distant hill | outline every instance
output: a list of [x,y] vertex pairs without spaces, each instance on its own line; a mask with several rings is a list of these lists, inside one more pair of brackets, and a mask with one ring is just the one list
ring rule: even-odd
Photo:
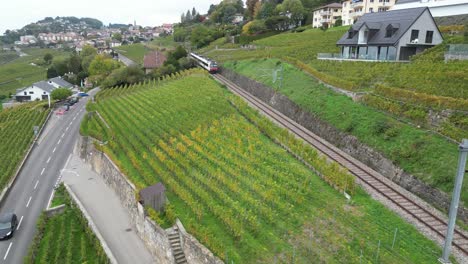
[[40,33],[49,33],[70,32],[72,31],[77,32],[81,32],[87,30],[94,29],[98,29],[104,26],[100,20],[92,18],[79,18],[71,16],[72,17],[47,17],[34,23],[31,23],[18,30],[7,30],[2,37],[0,35],[0,41],[6,44],[10,44],[18,40],[20,36],[25,35],[34,35],[36,36]]

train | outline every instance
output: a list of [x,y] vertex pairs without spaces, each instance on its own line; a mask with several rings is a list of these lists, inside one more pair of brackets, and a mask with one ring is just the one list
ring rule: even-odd
[[216,62],[214,61],[197,54],[192,52],[191,54],[190,52],[190,57],[196,61],[199,66],[205,69],[211,73],[213,73],[213,74],[218,72],[219,68]]

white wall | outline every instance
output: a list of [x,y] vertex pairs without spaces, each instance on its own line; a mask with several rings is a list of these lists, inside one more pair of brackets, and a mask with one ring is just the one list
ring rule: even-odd
[[396,10],[412,8],[421,7],[429,7],[431,12],[434,17],[438,17],[458,15],[468,14],[468,1],[464,0],[440,0],[436,1],[432,0],[426,0],[422,1],[414,2],[409,3],[397,4],[393,6],[392,10]]
[[[16,94],[16,95],[21,96],[31,96],[31,101],[40,100],[42,100],[42,95],[48,95],[49,93],[37,87],[33,86],[31,87],[29,87]],[[26,95],[25,93],[26,91]]]
[[425,43],[426,31],[433,31],[433,38],[432,43],[426,45],[437,45],[442,43],[443,39],[439,32],[437,27],[430,15],[430,13],[426,10],[421,16],[408,30],[400,39],[399,44],[401,46],[406,46],[410,43],[411,37],[411,30],[419,30],[418,43],[420,45],[424,45]]

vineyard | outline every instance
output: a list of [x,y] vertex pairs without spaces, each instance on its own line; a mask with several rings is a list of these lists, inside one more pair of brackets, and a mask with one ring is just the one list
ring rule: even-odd
[[3,189],[5,185],[13,175],[22,160],[34,137],[33,126],[40,126],[44,123],[49,111],[44,109],[44,104],[38,103],[29,103],[13,108],[0,111],[0,189]]
[[[286,33],[259,40],[252,43],[258,46],[258,50],[237,50],[233,51],[225,50],[213,51],[208,54],[220,61],[228,61],[255,58],[264,58],[271,57],[282,58],[286,56],[297,59],[311,67],[320,74],[323,80],[337,86],[356,91],[366,91],[371,90],[378,84],[424,94],[458,98],[468,99],[468,78],[465,72],[468,67],[468,61],[453,61],[446,64],[443,59],[445,48],[444,44],[417,56],[412,63],[380,63],[325,61],[316,59],[318,53],[338,53],[339,49],[336,45],[337,40],[347,31],[349,27],[340,27],[325,31],[318,29],[307,30],[301,33]],[[445,43],[456,43],[460,41],[459,37],[445,36]]]
[[35,82],[46,79],[46,72],[47,68],[43,66],[38,66],[43,62],[43,58],[46,53],[50,53],[56,58],[63,56],[67,53],[51,49],[28,48],[22,51],[28,54],[28,56],[18,58],[4,64],[0,64],[0,95],[7,95],[10,93],[15,93],[16,89],[18,89],[29,85]]
[[[66,207],[63,213],[48,217],[44,214],[41,215],[37,224],[37,231],[30,247],[28,255],[25,258],[24,263],[29,264],[37,263],[42,264],[76,263],[76,264],[87,263],[100,264],[109,263],[107,256],[101,246],[100,242],[88,226],[87,220],[84,217],[79,209],[73,204],[64,186],[62,184],[56,191],[55,195],[60,197],[61,204],[65,204]],[[56,198],[52,202],[57,203]]]
[[[377,150],[393,161],[406,171],[419,178],[425,182],[448,193],[452,191],[457,161],[457,145],[449,142],[441,137],[398,121],[381,112],[376,111],[368,106],[356,103],[346,96],[337,94],[322,85],[305,73],[289,64],[284,63],[283,81],[284,85],[280,88],[278,82],[273,83],[272,74],[265,74],[264,69],[275,69],[278,60],[255,60],[226,63],[225,67],[230,68],[241,74],[263,83],[278,90],[304,109],[315,114],[328,123],[342,131],[357,137],[360,141]],[[468,186],[465,186],[462,198],[464,202],[468,204]]]
[[[96,97],[96,102],[88,104],[87,108],[90,113],[82,123],[81,133],[109,142],[99,147],[109,156],[139,189],[161,182],[166,186],[169,204],[162,216],[150,212],[157,222],[173,222],[176,218],[180,218],[187,230],[217,255],[229,263],[270,263],[274,261],[285,263],[308,263],[312,259],[325,263],[353,263],[378,261],[382,263],[431,263],[437,258],[441,251],[434,243],[426,239],[411,226],[355,186],[351,176],[334,164],[326,162],[317,152],[266,119],[208,77],[204,72],[194,70],[166,80],[103,90]],[[292,156],[288,151],[292,152],[317,169],[322,178],[316,175],[302,162]],[[353,194],[353,202],[347,203],[342,193],[343,189]],[[398,228],[398,237],[392,246],[395,228]]]

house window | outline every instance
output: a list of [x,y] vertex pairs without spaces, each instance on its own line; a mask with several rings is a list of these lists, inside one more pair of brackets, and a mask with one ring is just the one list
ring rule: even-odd
[[425,43],[432,43],[433,39],[433,31],[427,31],[426,34]]
[[27,92],[25,90],[24,95],[27,95]]
[[348,34],[348,39],[350,39],[354,37],[354,32],[353,31],[349,31]]
[[45,90],[43,93],[44,94],[46,94]]
[[372,13],[373,13],[373,8],[369,8],[369,12]]
[[29,94],[34,94],[34,92],[32,91],[30,91]]
[[334,9],[334,12],[338,12],[338,9]]
[[410,42],[412,43],[416,43],[418,42],[419,30],[413,30],[411,31],[411,35]]
[[371,3],[375,2],[373,1],[375,0],[370,0]]

